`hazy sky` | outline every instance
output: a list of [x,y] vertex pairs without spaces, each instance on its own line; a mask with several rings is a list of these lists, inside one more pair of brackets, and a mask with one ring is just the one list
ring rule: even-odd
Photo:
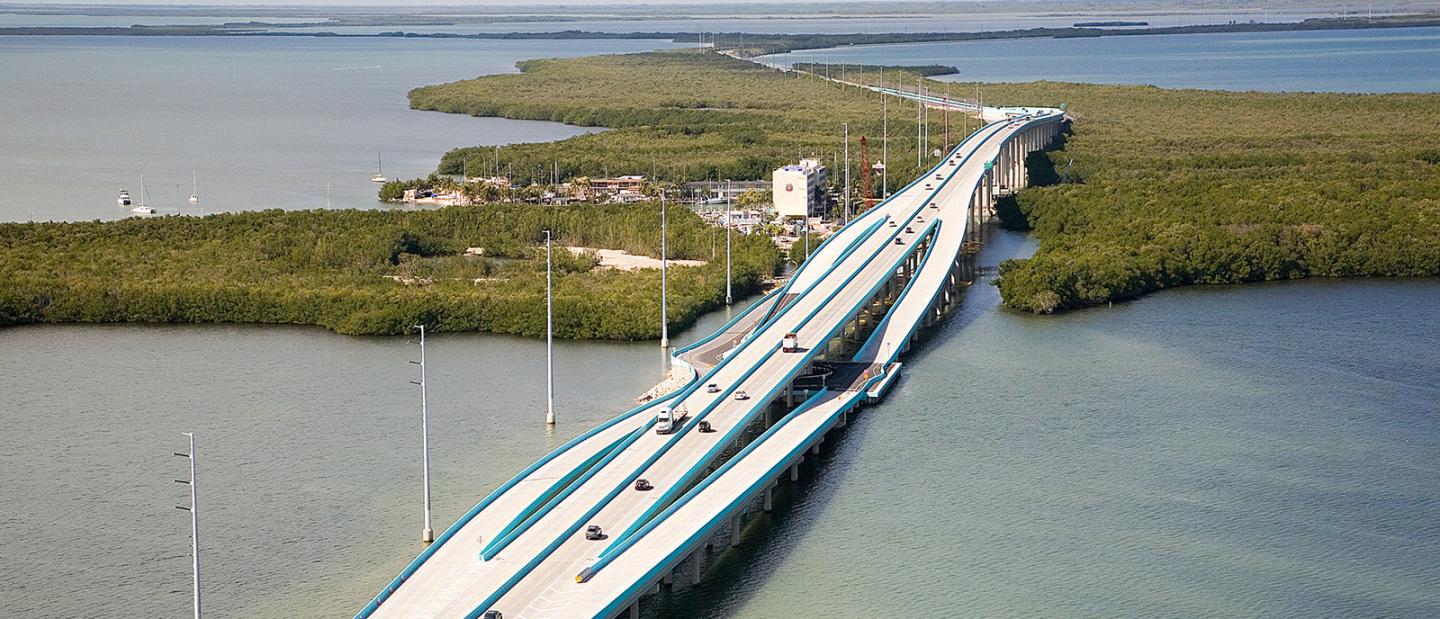
[[[739,4],[775,4],[768,0],[726,0],[717,3],[712,0],[540,0],[528,2],[521,0],[308,0],[292,3],[258,0],[189,0],[167,1],[87,0],[38,0],[44,4],[138,6],[241,6],[264,7],[325,6],[378,6],[419,7],[443,5],[488,6],[514,7],[520,10],[539,5],[635,5],[648,4],[671,5]],[[951,2],[973,2],[986,0],[947,0]],[[915,0],[885,0],[889,2],[919,1]],[[820,0],[799,0],[805,3],[815,2]],[[0,2],[0,8],[9,3]]]

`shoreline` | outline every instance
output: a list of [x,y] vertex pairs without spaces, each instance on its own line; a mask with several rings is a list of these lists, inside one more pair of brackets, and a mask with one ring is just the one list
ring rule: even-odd
[[[1440,26],[1440,14],[1414,14],[1374,18],[1351,17],[1313,18],[1295,22],[1255,22],[1116,29],[1100,27],[1037,28],[964,32],[771,34],[738,32],[712,33],[712,48],[732,47],[748,55],[762,55],[850,46],[1016,39],[1087,38],[1125,36],[1357,30],[1433,27]],[[397,30],[376,33],[284,32],[258,28],[287,28],[295,25],[257,23],[180,26],[80,27],[0,27],[0,36],[148,36],[171,37],[203,36],[218,37],[376,38],[504,40],[665,40],[678,43],[694,42],[696,33],[671,31],[637,32],[608,32],[577,30],[542,32],[450,33],[421,33],[404,31],[405,24],[396,25]]]

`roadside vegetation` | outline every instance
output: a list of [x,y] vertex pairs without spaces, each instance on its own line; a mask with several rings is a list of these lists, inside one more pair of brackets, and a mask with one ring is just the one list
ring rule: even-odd
[[[572,255],[563,245],[621,249],[640,255],[659,256],[660,220],[658,204],[550,207],[504,204],[411,211],[314,210],[249,212],[196,217],[165,217],[102,222],[0,224],[0,325],[45,322],[228,322],[314,324],[347,334],[401,334],[422,323],[436,331],[485,331],[531,336],[545,334],[543,229],[555,230],[555,329],[559,338],[644,339],[659,337],[659,270],[626,271],[597,269],[594,255]],[[711,261],[703,266],[670,269],[669,314],[672,328],[681,328],[724,302],[724,259],[712,260],[713,230],[687,209],[669,209],[669,256]],[[736,235],[732,261],[737,294],[750,294],[780,265],[780,254],[768,237]],[[484,248],[484,256],[464,255],[471,248]]]
[[[1054,184],[1023,191],[1000,215],[1016,228],[1032,228],[1040,244],[1033,258],[1002,263],[999,284],[1006,305],[1035,312],[1050,312],[1132,298],[1163,288],[1194,284],[1223,284],[1319,276],[1440,276],[1440,94],[1355,95],[1246,93],[1045,83],[983,86],[987,104],[1067,103],[1075,121],[1063,149],[1030,158],[1031,177]],[[975,85],[955,84],[954,93],[972,92]]]

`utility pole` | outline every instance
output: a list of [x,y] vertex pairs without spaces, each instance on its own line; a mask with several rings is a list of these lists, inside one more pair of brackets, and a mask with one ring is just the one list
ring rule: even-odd
[[922,120],[924,104],[920,94],[921,87],[919,79],[917,76],[916,103],[917,101],[917,141],[916,145],[917,151],[917,168],[922,165],[923,135],[923,127]]
[[193,433],[181,433],[188,438],[189,446],[189,453],[175,453],[176,456],[185,457],[189,460],[189,480],[175,480],[175,482],[189,485],[190,495],[190,504],[189,508],[177,506],[178,509],[190,512],[192,529],[192,569],[193,611],[194,619],[201,619],[202,613],[200,586],[200,559],[198,537],[198,508],[196,479],[195,440]]
[[547,277],[546,282],[546,321],[547,331],[546,335],[547,347],[546,361],[547,365],[547,407],[546,424],[552,426],[556,423],[554,400],[553,357],[553,326],[552,263],[551,256],[552,234],[548,228],[545,232],[546,240]]
[[882,200],[888,197],[888,95],[882,94],[882,189],[881,196]]
[[851,171],[848,146],[848,123],[843,123],[844,131],[844,150],[845,164],[844,187],[844,206],[845,222],[848,223],[851,217],[851,194],[850,175]]
[[725,232],[726,236],[726,305],[731,305],[733,302],[733,297],[731,273],[731,229],[733,226],[732,215],[733,193],[733,185],[730,179],[726,179],[727,187],[727,198]]
[[662,230],[661,234],[662,272],[662,294],[661,298],[662,312],[662,334],[660,346],[664,349],[669,349],[668,330],[667,289],[668,264],[667,245],[666,195],[664,187],[661,186],[661,202]]
[[420,334],[420,361],[409,361],[420,367],[420,381],[410,381],[420,387],[421,397],[422,427],[422,474],[423,496],[423,515],[422,542],[427,544],[433,542],[433,537],[430,488],[428,438],[428,392],[426,376],[425,325],[415,325]]

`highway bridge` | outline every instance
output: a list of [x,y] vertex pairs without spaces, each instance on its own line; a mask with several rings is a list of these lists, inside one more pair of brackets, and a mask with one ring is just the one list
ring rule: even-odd
[[[509,618],[637,616],[641,597],[679,579],[698,581],[726,544],[737,544],[745,517],[770,508],[772,487],[783,478],[796,479],[800,462],[864,403],[877,401],[902,370],[902,357],[920,329],[944,316],[970,278],[967,254],[974,253],[997,198],[1026,186],[1025,154],[1045,147],[1061,130],[1064,112],[1048,108],[985,108],[982,117],[992,120],[940,159],[934,167],[827,238],[783,286],[752,304],[716,333],[673,353],[673,363],[694,373],[688,385],[624,413],[560,446],[484,498],[428,546],[355,617],[482,617],[491,610]],[[688,417],[673,434],[656,432],[656,414],[663,408],[688,411]],[[796,347],[781,347],[787,334],[795,334]],[[602,528],[602,539],[586,533],[593,524]],[[919,99],[915,94],[892,91],[888,95]]]

